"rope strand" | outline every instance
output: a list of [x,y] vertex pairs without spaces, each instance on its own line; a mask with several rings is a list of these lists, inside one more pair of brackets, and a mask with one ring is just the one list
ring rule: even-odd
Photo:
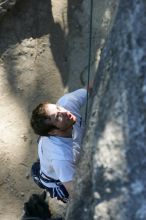
[[93,13],[93,0],[91,0],[90,5],[90,17],[89,32],[89,49],[88,54],[89,52],[88,57],[88,73],[87,77],[88,75],[87,80],[87,100],[85,114],[85,125],[87,122],[88,106],[89,96],[89,85],[90,79],[91,65],[90,66],[91,62],[91,56],[92,40],[92,19],[93,15],[92,17]]

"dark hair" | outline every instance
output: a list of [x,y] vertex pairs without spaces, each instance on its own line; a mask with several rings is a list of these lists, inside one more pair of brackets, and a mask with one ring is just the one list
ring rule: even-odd
[[46,136],[50,135],[47,133],[55,128],[57,127],[53,125],[50,122],[50,117],[47,113],[45,108],[46,104],[49,104],[49,102],[43,102],[45,103],[40,103],[32,112],[31,121],[31,125],[35,133],[41,136]]

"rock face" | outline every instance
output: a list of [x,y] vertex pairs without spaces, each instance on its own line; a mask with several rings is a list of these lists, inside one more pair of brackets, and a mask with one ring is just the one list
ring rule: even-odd
[[12,8],[18,0],[0,0],[0,20],[11,8],[12,10]]
[[[89,8],[90,2],[87,0],[31,0],[20,1],[8,0],[0,0],[0,98],[0,135],[0,164],[2,168],[0,171],[0,193],[1,197],[0,204],[0,219],[6,220],[11,219],[19,220],[23,208],[23,204],[32,193],[40,190],[33,182],[30,176],[30,169],[33,162],[37,157],[36,137],[31,130],[29,121],[32,109],[39,103],[45,100],[49,100],[51,102],[55,102],[65,92],[74,90],[82,86],[80,80],[86,82],[88,57],[89,29]],[[105,0],[101,2],[94,1],[93,24],[93,33],[92,46],[94,50],[92,54],[92,72],[96,71],[99,55],[98,50],[101,46],[101,39],[105,37],[105,33],[112,13],[108,10],[105,14],[105,6],[109,6],[116,0]],[[57,207],[53,205],[54,210]]]
[[94,220],[146,220],[146,126],[146,35],[146,2],[139,0],[120,0],[114,23],[105,47],[102,53],[95,84],[92,100],[93,105],[90,115],[89,124],[83,144],[83,150],[77,172],[76,179],[76,192],[75,201],[70,205],[66,219],[71,220],[75,219]]

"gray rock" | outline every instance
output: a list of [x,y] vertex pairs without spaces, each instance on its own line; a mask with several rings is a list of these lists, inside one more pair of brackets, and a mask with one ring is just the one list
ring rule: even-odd
[[0,0],[0,20],[3,16],[4,15],[7,13],[8,9],[9,10],[15,5],[18,0]]
[[145,85],[146,77],[144,65],[146,54],[146,22],[145,18],[146,6],[146,2],[139,0],[120,0],[115,20],[104,49],[102,52],[99,66],[96,77],[96,82],[94,88],[94,93],[92,99],[92,109],[90,115],[89,124],[83,144],[83,150],[80,162],[78,168],[75,182],[76,186],[76,192],[75,199],[70,206],[68,212],[66,219],[73,220],[73,219],[88,220],[145,220],[146,218],[146,151],[146,100]]

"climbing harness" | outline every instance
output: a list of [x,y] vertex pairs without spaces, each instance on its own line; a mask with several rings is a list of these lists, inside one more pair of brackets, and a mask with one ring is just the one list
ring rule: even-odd
[[47,176],[42,172],[40,172],[40,163],[39,161],[35,161],[37,162],[33,163],[31,170],[31,175],[34,181],[39,187],[44,189],[45,188],[41,182],[41,180],[45,182],[46,183],[55,183],[57,184],[62,183],[58,180],[56,180],[52,178]]
[[[92,40],[92,27],[93,11],[93,0],[91,0],[90,5],[90,16],[89,31],[89,44],[88,59],[88,73],[87,77],[88,75],[87,80],[87,88],[89,88],[90,75],[91,69],[91,64],[90,66],[91,62],[91,56]],[[89,92],[87,89],[87,100],[86,104],[85,117],[85,125],[87,122],[88,106],[89,96]]]
[[[49,177],[42,172],[40,172],[40,163],[39,161],[35,161],[37,162],[33,163],[31,170],[31,175],[35,183],[41,188],[47,190],[48,193],[49,191],[51,198],[52,198],[56,197],[59,201],[60,200],[65,203],[69,201],[69,195],[66,189],[60,180],[56,180],[50,177]],[[44,185],[43,184],[41,181],[41,180],[46,183],[55,183],[56,185],[56,187],[51,187],[51,188]]]

